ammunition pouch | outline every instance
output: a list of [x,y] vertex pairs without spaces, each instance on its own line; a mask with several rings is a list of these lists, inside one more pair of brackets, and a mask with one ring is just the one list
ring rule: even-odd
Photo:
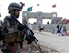
[[13,42],[22,42],[23,40],[23,32],[19,31],[11,33],[5,33],[5,37],[4,42],[8,42],[6,43]]

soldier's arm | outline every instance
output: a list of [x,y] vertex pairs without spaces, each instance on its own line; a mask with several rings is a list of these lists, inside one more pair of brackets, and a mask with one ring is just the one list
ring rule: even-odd
[[3,24],[2,25],[2,30],[4,33],[8,33],[8,28],[7,30],[8,27],[7,20],[4,20]]

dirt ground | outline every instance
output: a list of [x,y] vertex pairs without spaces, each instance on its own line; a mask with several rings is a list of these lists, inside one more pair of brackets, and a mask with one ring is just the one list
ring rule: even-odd
[[35,42],[31,42],[33,43],[29,45],[26,44],[26,42],[24,42],[22,51],[20,52],[23,53],[60,53],[58,51],[51,49],[41,45],[38,43],[40,45],[41,49],[39,49],[37,45],[36,46]]
[[[36,46],[35,42],[31,42],[33,43],[29,45],[27,45],[27,41],[24,41],[22,50],[20,50],[21,52],[19,53],[60,53],[55,50],[51,49],[50,49],[44,46],[40,45],[41,49],[39,49],[37,45]],[[1,51],[0,49],[0,53],[3,53]],[[39,43],[38,42],[38,44],[39,44]]]

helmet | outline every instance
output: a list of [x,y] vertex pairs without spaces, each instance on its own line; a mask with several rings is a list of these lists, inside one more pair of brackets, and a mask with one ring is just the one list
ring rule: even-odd
[[21,7],[18,3],[11,3],[8,8],[8,10],[17,10],[21,11],[22,8]]

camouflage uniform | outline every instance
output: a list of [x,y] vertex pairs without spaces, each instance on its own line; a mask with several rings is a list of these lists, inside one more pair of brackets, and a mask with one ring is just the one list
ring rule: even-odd
[[[3,26],[3,31],[6,33],[18,31],[18,30],[21,31],[24,29],[24,26],[16,19],[14,15],[9,16],[11,17],[7,17],[4,19]],[[19,43],[16,43],[16,53],[18,52],[18,49],[19,45],[18,47]],[[10,49],[11,51],[11,49],[14,45],[13,41],[11,45],[13,45]],[[14,30],[12,31],[8,30],[11,28]],[[5,44],[8,46],[8,43]],[[19,22],[14,21],[17,20]],[[16,29],[14,29],[15,26]],[[18,29],[17,27],[18,25]]]

